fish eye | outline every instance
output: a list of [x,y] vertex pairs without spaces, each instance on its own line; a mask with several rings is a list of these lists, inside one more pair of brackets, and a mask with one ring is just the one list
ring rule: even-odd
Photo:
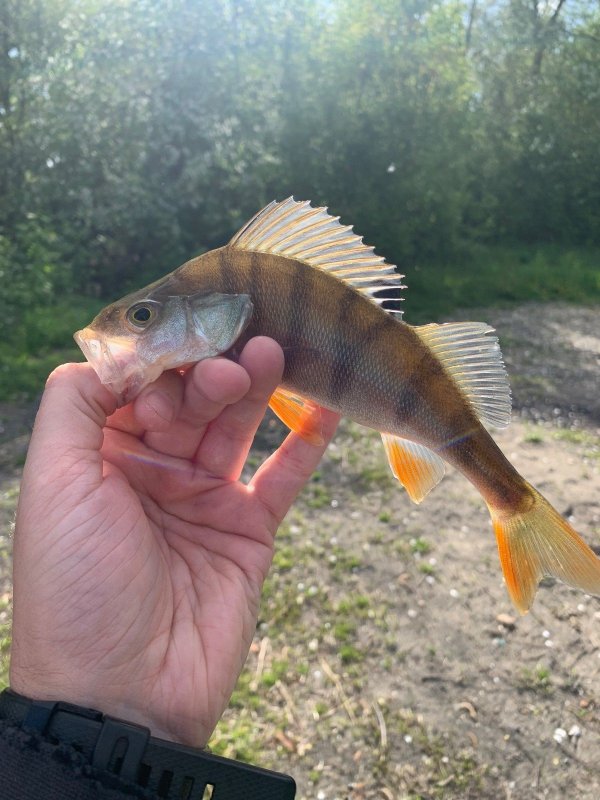
[[155,315],[155,310],[150,304],[140,303],[129,308],[126,314],[127,319],[135,328],[144,328],[152,321]]

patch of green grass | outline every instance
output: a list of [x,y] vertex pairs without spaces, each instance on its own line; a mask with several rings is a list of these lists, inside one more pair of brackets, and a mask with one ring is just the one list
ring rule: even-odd
[[345,644],[340,647],[339,653],[342,664],[346,665],[358,663],[364,660],[364,653],[354,646],[349,644]]
[[336,624],[333,629],[334,636],[339,641],[344,642],[354,637],[356,630],[356,625],[348,621],[343,621]]
[[210,741],[210,751],[217,755],[249,763],[258,763],[261,758],[261,742],[256,736],[256,728],[254,720],[249,715],[242,713],[238,715],[229,715],[223,718],[219,724]]
[[524,439],[525,443],[535,444],[539,444],[543,443],[544,439],[542,432],[539,428],[529,428],[525,434]]
[[319,699],[315,704],[315,711],[318,716],[321,717],[330,710],[330,706],[325,702]]
[[411,552],[415,554],[424,555],[428,554],[431,550],[431,546],[428,541],[421,537],[417,537],[417,538],[411,541],[410,544]]
[[520,675],[517,679],[517,687],[519,691],[530,691],[547,695],[552,693],[553,689],[550,670],[547,666],[541,665],[537,665],[534,669],[526,668],[522,670]]
[[600,272],[597,265],[600,258],[599,250],[592,248],[567,248],[548,245],[538,246],[477,246],[460,262],[432,265],[422,265],[406,274],[408,287],[405,304],[406,320],[413,324],[452,316],[457,308],[492,306],[503,306],[530,301],[561,301],[588,305],[600,302]]
[[268,620],[270,624],[276,625],[283,628],[287,625],[295,623],[300,618],[302,609],[298,601],[298,592],[290,583],[281,581],[277,572],[272,571],[263,587],[261,610],[260,620]]
[[294,552],[294,548],[290,545],[286,545],[276,549],[273,559],[273,567],[280,571],[286,571],[291,569],[295,562],[295,558],[298,554]]
[[366,595],[357,595],[342,599],[337,605],[335,610],[338,615],[349,615],[354,617],[356,616],[363,618],[367,616],[371,603],[370,598]]
[[329,564],[332,571],[332,576],[341,581],[347,573],[354,571],[360,566],[362,562],[360,557],[356,554],[348,551],[341,547],[335,546],[329,557]]
[[88,324],[104,304],[102,301],[85,297],[74,296],[59,304],[28,309],[24,312],[17,329],[11,331],[10,338],[0,340],[0,401],[28,400],[42,392],[47,377],[52,370],[61,363],[84,360],[81,352],[73,340],[73,333]]
[[9,661],[11,642],[11,623],[10,621],[0,624],[0,691],[7,687],[9,684]]
[[276,660],[272,662],[270,669],[264,672],[261,678],[262,684],[267,687],[271,687],[287,673],[289,669],[289,664],[287,660]]
[[[413,759],[418,756],[419,769],[415,771],[409,767],[404,773],[402,797],[412,800],[445,800],[449,798],[480,797],[485,785],[486,766],[479,765],[470,749],[456,749],[451,742],[428,730],[421,716],[416,714],[410,708],[385,712],[388,734],[401,736],[408,753],[414,752]],[[395,769],[395,763],[383,753],[376,768],[382,777],[387,776]]]
[[589,431],[576,429],[559,429],[553,433],[553,438],[559,441],[563,441],[583,448],[583,455],[587,458],[593,460],[600,460],[600,437],[594,434]]
[[[0,597],[0,691],[7,687],[9,683],[9,661],[11,642],[12,595],[8,593]],[[0,556],[3,560],[7,557],[3,552]]]
[[0,495],[0,509],[5,509],[14,512],[16,508],[20,488],[18,484],[6,488]]
[[315,509],[319,509],[331,505],[331,495],[327,488],[319,483],[311,482],[305,490],[306,503],[308,507]]
[[366,466],[361,470],[358,476],[358,482],[363,489],[367,490],[377,488],[381,489],[390,487],[395,485],[395,480],[387,465],[383,463]]
[[230,700],[230,707],[236,709],[253,709],[260,708],[261,700],[258,694],[251,689],[252,679],[250,672],[244,671],[240,676]]
[[582,444],[589,440],[590,436],[588,432],[575,429],[559,429],[553,433],[554,438],[560,441],[564,441],[575,444]]

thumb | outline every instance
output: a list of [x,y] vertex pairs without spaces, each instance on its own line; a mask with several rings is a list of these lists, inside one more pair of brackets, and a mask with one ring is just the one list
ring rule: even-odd
[[46,483],[44,478],[60,476],[62,482],[69,478],[73,480],[85,474],[88,479],[100,483],[102,476],[102,460],[99,452],[103,441],[103,429],[107,417],[116,409],[116,399],[100,382],[92,367],[86,363],[70,363],[58,367],[48,379],[35,422],[23,477],[26,484]]

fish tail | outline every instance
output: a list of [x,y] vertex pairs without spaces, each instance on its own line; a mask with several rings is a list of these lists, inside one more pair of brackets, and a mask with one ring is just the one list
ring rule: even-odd
[[530,485],[526,484],[526,498],[530,499],[527,508],[513,513],[489,506],[497,541],[500,559],[508,591],[513,603],[521,613],[526,613],[532,604],[540,580],[545,576],[553,576],[568,584],[591,594],[600,595],[600,560],[579,535],[545,498]]

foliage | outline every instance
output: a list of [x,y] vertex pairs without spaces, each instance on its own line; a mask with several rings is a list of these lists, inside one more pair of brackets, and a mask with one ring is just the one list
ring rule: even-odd
[[[464,284],[453,265],[479,264],[498,288],[497,298],[560,295],[569,277],[544,272],[553,245],[575,255],[573,265],[600,244],[600,163],[596,155],[600,121],[600,10],[591,0],[328,0],[217,0],[5,0],[0,7],[0,304],[4,345],[22,347],[18,323],[27,309],[63,301],[67,293],[110,299],[171,269],[191,255],[224,243],[234,230],[268,200],[292,194],[328,205],[411,278],[411,303],[422,288],[434,311],[459,301]],[[542,253],[535,282],[522,286],[520,253]],[[490,248],[500,245],[497,257],[489,258]]]
[[456,310],[531,301],[558,301],[585,304],[600,302],[600,251],[596,248],[571,248],[555,245],[522,245],[476,245],[463,260],[440,264],[435,263],[416,265],[406,279],[409,286],[405,293],[405,320],[412,324],[447,318],[456,314]]
[[49,305],[25,306],[19,318],[12,326],[8,337],[0,339],[0,401],[30,399],[41,393],[46,377],[59,364],[69,361],[82,361],[83,357],[72,338],[73,332],[84,326],[97,312],[102,304],[98,300],[70,295],[67,300]]

